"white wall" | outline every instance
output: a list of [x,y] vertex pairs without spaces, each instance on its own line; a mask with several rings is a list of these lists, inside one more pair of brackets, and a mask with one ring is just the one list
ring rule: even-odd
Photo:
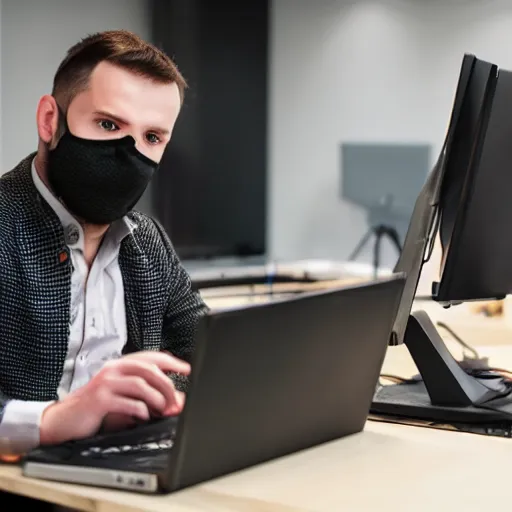
[[[35,114],[38,100],[43,95],[51,92],[54,73],[68,48],[88,34],[109,29],[127,29],[135,32],[145,39],[150,37],[150,14],[147,0],[2,0],[1,33],[1,124],[4,128],[2,140],[1,165],[0,173],[11,169],[22,159],[37,148],[37,133],[35,123]],[[148,211],[148,194],[138,207]]]
[[[434,145],[434,159],[444,138],[463,53],[471,52],[482,58],[496,62],[499,66],[512,69],[512,0],[353,0],[274,0],[272,16],[271,66],[270,147],[269,176],[270,180],[269,243],[272,256],[278,259],[310,257],[346,258],[367,228],[365,212],[339,199],[339,144],[344,141],[389,142],[426,142]],[[389,246],[385,260],[392,265],[396,258]]]
[[[271,21],[271,46],[269,196],[269,244],[271,256],[280,259],[311,257],[346,258],[367,227],[365,212],[339,199],[339,144],[343,141],[404,142],[432,142],[436,153],[444,136],[462,55],[469,51],[512,69],[512,0],[274,0]],[[40,96],[50,91],[54,72],[68,47],[88,33],[111,28],[128,28],[147,38],[150,33],[149,8],[145,0],[0,0],[0,40],[1,56],[0,175],[36,148],[35,110]],[[388,247],[386,261],[394,263],[394,252]],[[140,207],[149,211],[147,195]]]

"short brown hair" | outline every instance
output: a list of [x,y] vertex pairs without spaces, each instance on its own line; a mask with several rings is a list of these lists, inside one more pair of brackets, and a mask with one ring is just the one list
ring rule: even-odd
[[140,75],[161,83],[177,83],[182,103],[187,83],[172,60],[162,51],[133,33],[125,30],[110,30],[90,35],[70,48],[55,74],[52,93],[61,107],[66,111],[73,98],[88,87],[90,76],[97,65],[101,62],[106,61]]

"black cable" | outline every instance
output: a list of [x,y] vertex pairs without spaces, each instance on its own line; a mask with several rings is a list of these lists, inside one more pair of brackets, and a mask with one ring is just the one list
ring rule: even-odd
[[[483,369],[463,368],[466,373],[471,376],[482,380],[494,378],[501,378],[508,386],[512,387],[512,372],[504,369],[492,367],[490,367]],[[410,378],[405,378],[400,376],[389,374],[380,374],[381,379],[393,381],[395,385],[408,384],[415,384],[423,382],[421,375],[414,376]]]
[[423,259],[423,264],[429,261],[433,252],[436,236],[439,230],[441,217],[439,212],[439,208],[437,207],[434,213],[434,220],[431,229],[428,234],[429,239],[428,242],[428,247]]
[[[482,368],[474,367],[464,367],[464,361],[457,361],[458,363],[465,372],[473,377],[482,379],[502,377],[506,384],[512,387],[512,370],[508,370],[496,367],[491,367],[482,362]],[[436,322],[437,326],[447,331],[453,338],[457,342],[467,351],[473,355],[469,359],[476,361],[482,360],[477,350],[475,349],[467,343],[446,324],[440,321]],[[389,374],[381,374],[380,378],[393,381],[397,384],[411,384],[421,382],[421,374],[419,379],[414,377],[408,379],[400,376]]]
[[393,381],[398,384],[402,384],[407,382],[407,379],[395,375],[387,374],[382,374],[381,373],[380,378]]

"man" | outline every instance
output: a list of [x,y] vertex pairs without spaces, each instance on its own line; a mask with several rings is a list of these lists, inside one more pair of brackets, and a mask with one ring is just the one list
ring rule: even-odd
[[207,308],[191,287],[191,283],[162,227],[150,218],[132,210],[156,171],[178,116],[187,84],[173,63],[164,53],[127,31],[109,31],[90,36],[70,49],[55,76],[52,94],[43,96],[38,103],[36,118],[39,140],[37,151],[0,179],[0,451],[22,453],[40,444],[54,444],[93,435],[101,429],[119,429],[154,416],[173,415],[182,410],[196,323]]

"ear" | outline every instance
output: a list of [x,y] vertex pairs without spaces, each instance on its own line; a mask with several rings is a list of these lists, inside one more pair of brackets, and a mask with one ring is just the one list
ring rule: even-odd
[[54,97],[50,95],[45,95],[39,101],[36,114],[36,120],[39,138],[48,145],[54,141],[58,133],[59,113],[58,107]]

